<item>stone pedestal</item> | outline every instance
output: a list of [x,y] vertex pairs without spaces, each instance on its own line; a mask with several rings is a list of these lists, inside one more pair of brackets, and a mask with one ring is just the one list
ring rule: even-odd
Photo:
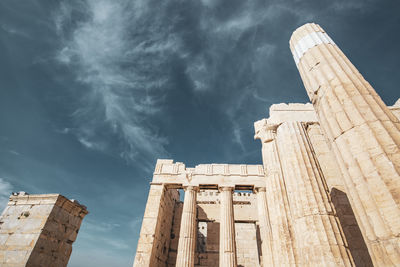
[[263,266],[272,266],[274,265],[272,245],[272,233],[269,216],[268,211],[267,199],[266,194],[266,187],[256,189],[259,220],[260,233],[261,237],[262,260]]
[[328,195],[326,186],[317,162],[312,154],[311,147],[302,123],[298,122],[284,122],[277,128],[277,145],[282,161],[282,167],[286,185],[293,224],[296,249],[296,257],[297,265],[304,266],[352,266],[353,262],[344,240]]
[[196,216],[196,199],[198,188],[193,186],[189,186],[185,188],[185,195],[180,229],[178,249],[177,254],[176,267],[189,267],[194,266],[195,258],[196,233],[197,229]]
[[290,41],[290,46],[296,63],[308,94],[312,102],[322,129],[330,143],[339,163],[348,195],[375,266],[400,266],[400,166],[400,130],[399,121],[383,102],[372,87],[363,77],[321,27],[315,24],[307,24],[294,31]]
[[237,267],[236,253],[235,232],[234,216],[233,207],[233,197],[232,195],[233,191],[233,187],[220,187],[220,202],[221,207],[220,218],[220,248],[219,255],[220,253],[219,266],[222,267]]

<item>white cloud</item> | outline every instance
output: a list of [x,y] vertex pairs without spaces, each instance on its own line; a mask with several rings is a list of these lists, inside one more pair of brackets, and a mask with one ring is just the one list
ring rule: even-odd
[[17,36],[26,38],[30,38],[29,34],[28,34],[24,31],[22,29],[18,29],[17,27],[9,25],[3,24],[0,27],[2,29],[6,32],[12,35],[16,35]]
[[104,222],[105,221],[99,222],[95,222],[90,219],[86,219],[88,220],[85,220],[85,229],[86,227],[89,231],[102,232],[108,232],[117,228],[120,227],[120,224],[116,223]]

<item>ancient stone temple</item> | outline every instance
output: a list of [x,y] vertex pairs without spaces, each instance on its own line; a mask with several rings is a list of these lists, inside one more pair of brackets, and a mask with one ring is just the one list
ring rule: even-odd
[[[277,104],[270,107],[269,117],[255,122],[255,138],[261,140],[263,165],[202,164],[189,169],[182,163],[171,160],[158,160],[155,168],[138,243],[134,266],[364,266],[400,266],[400,147],[400,100],[392,107],[386,106],[371,86],[361,75],[322,28],[315,24],[307,24],[294,31],[290,41],[290,48],[312,104]],[[182,203],[180,195],[183,188],[185,195]]]
[[66,267],[72,251],[72,244],[76,239],[82,220],[88,212],[85,207],[76,201],[68,199],[58,194],[30,195],[22,192],[11,195],[9,202],[2,214],[0,218],[0,266],[7,267],[48,267]]

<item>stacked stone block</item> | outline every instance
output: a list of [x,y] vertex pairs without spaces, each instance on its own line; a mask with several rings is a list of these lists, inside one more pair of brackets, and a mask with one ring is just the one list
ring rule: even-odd
[[163,184],[152,184],[150,190],[141,229],[134,266],[167,266],[169,248],[171,237],[171,230],[173,215],[172,211],[176,203],[179,199],[179,194],[177,190],[168,190]]
[[38,195],[29,195],[25,193],[16,193],[11,196],[9,202],[0,219],[0,266],[11,266],[16,267],[21,266],[53,266],[60,267],[67,266],[68,261],[72,251],[72,244],[76,239],[82,220],[88,212],[84,206],[75,201],[72,201],[58,194]]

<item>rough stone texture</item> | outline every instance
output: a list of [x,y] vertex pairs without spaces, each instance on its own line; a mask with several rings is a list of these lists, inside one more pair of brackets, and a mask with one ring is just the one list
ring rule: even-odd
[[[308,94],[316,112],[323,132],[330,144],[339,164],[346,190],[373,262],[377,266],[400,266],[400,149],[400,121],[383,102],[372,87],[363,77],[342,52],[333,42],[316,38],[312,40],[307,37],[320,33],[327,36],[322,28],[315,24],[307,24],[295,30],[290,41],[291,52],[297,56],[298,68]],[[303,54],[298,53],[300,47]]]
[[34,195],[29,195],[25,193],[18,193],[12,195],[9,202],[0,219],[0,266],[18,267],[21,266],[49,266],[62,267],[67,265],[72,249],[72,244],[76,239],[82,220],[88,212],[85,207],[58,194]]
[[282,159],[283,172],[287,188],[290,208],[294,227],[295,243],[297,254],[297,263],[303,266],[309,264],[315,266],[351,266],[352,262],[351,257],[348,252],[338,226],[335,214],[329,201],[325,186],[316,162],[311,152],[302,123],[298,122],[285,122],[278,127],[277,132],[277,140],[279,153],[286,156]]
[[[255,138],[261,140],[262,144],[262,155],[266,176],[266,192],[268,209],[272,235],[272,242],[271,246],[273,251],[274,266],[294,266],[296,265],[294,241],[293,233],[294,234],[285,182],[283,177],[281,161],[276,142],[276,129],[279,124],[267,124],[267,119],[263,119],[255,123]],[[275,121],[279,118],[276,116]],[[269,112],[272,116],[272,111]]]
[[[235,225],[236,254],[237,256],[237,266],[249,266],[256,267],[260,266],[259,249],[259,244],[257,238],[257,225],[254,223],[241,222],[237,222]],[[270,265],[264,264],[263,266],[272,266]],[[211,264],[207,266],[212,266]],[[227,264],[223,266],[228,266]]]
[[167,190],[163,184],[152,184],[150,190],[141,228],[139,240],[135,259],[134,266],[167,266],[169,247],[171,239],[171,230],[173,215],[172,211],[175,205],[176,201],[179,201],[179,194],[177,190]]
[[333,153],[329,148],[328,144],[321,131],[319,124],[314,123],[307,125],[307,133],[310,139],[311,144],[322,171],[329,190],[330,197],[341,225],[348,244],[349,249],[355,262],[356,266],[373,266],[369,253],[357,222],[352,208],[345,190],[339,166]]

